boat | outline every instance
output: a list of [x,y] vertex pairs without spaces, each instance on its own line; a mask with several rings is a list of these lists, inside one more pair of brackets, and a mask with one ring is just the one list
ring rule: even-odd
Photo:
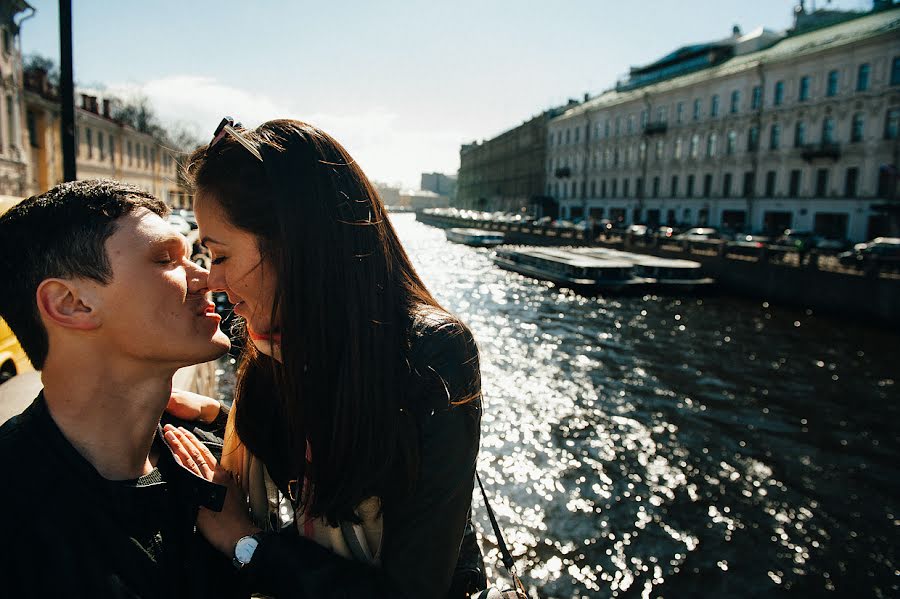
[[636,278],[642,279],[642,284],[646,286],[653,286],[675,288],[687,291],[699,287],[711,285],[716,281],[712,278],[704,276],[702,272],[702,266],[699,262],[681,259],[673,259],[603,248],[574,248],[575,253],[600,259],[610,259],[630,262],[633,266],[633,273]]
[[469,228],[452,228],[445,231],[447,240],[475,247],[493,247],[504,243],[505,238],[503,233]]
[[539,279],[553,282],[560,286],[583,292],[612,291],[619,291],[644,281],[633,276],[633,263],[623,260],[600,258],[578,254],[566,249],[542,247],[529,247],[527,248],[506,248],[496,250],[493,260],[501,268]]

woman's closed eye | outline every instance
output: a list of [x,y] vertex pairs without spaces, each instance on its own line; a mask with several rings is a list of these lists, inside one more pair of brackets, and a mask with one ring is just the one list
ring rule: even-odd
[[226,259],[227,261],[227,257],[223,256],[221,256],[215,258],[211,260],[211,264],[213,265],[217,265],[223,263]]

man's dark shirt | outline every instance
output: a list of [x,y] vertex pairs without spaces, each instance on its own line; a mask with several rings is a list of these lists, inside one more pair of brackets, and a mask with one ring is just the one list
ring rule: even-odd
[[129,598],[186,597],[223,597],[242,596],[234,582],[236,572],[225,557],[216,553],[194,529],[198,505],[211,505],[221,490],[177,465],[166,445],[157,434],[154,444],[160,455],[154,472],[132,481],[108,481],[74,448],[53,422],[42,393],[29,408],[0,427],[0,476],[4,479],[0,496],[0,529],[3,533],[0,557],[0,597],[104,597]]

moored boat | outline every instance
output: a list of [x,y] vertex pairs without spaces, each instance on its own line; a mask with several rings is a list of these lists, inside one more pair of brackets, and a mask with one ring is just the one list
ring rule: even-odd
[[504,243],[505,239],[504,234],[499,232],[468,228],[452,228],[445,231],[446,238],[450,241],[476,247],[493,247]]
[[576,253],[600,259],[609,259],[630,262],[633,266],[633,273],[635,277],[642,279],[643,285],[676,288],[687,291],[699,287],[711,285],[715,282],[713,278],[704,276],[702,272],[702,266],[699,262],[681,259],[672,259],[602,248],[575,248]]
[[563,287],[586,292],[609,291],[618,291],[643,281],[633,276],[632,263],[626,261],[581,255],[565,249],[543,247],[497,249],[493,261],[502,268],[528,276],[553,282]]

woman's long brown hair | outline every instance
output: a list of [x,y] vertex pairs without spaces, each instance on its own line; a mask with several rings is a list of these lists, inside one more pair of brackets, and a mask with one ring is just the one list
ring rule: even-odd
[[[326,518],[330,523],[355,519],[353,509],[368,496],[386,497],[397,490],[396,472],[406,473],[407,485],[415,475],[418,439],[409,426],[405,392],[409,369],[407,354],[413,312],[422,306],[443,310],[418,277],[373,186],[344,148],[330,136],[311,125],[291,120],[275,120],[241,133],[261,150],[262,163],[228,135],[209,151],[202,147],[189,158],[187,173],[198,195],[218,202],[232,224],[256,236],[263,261],[277,277],[278,291],[271,310],[280,327],[282,364],[256,352],[251,343],[245,343],[235,394],[235,428],[241,442],[283,480],[308,478],[311,492],[302,498],[307,515]],[[312,465],[305,460],[308,442]]]

